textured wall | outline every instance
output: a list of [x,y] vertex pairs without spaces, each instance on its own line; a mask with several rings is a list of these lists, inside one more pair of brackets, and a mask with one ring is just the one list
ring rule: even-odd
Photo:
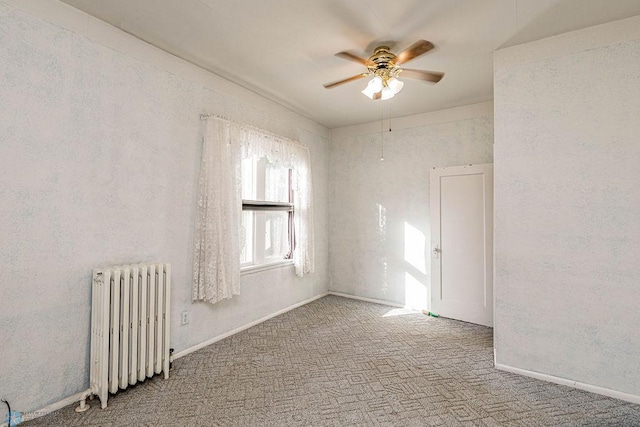
[[384,162],[380,162],[380,123],[333,130],[330,164],[330,252],[331,290],[352,295],[426,308],[431,277],[430,268],[429,173],[431,167],[492,162],[493,126],[492,103],[486,103],[392,121],[392,131],[384,134]]
[[640,253],[640,16],[500,51],[495,56],[495,239],[496,343],[498,363],[640,396],[640,294],[638,262]]
[[[21,411],[35,410],[88,388],[88,372],[91,269],[100,265],[155,260],[173,263],[172,345],[178,352],[326,291],[328,282],[328,130],[243,89],[177,59],[58,2],[13,2],[16,6],[34,7],[46,20],[0,2],[0,186],[0,396],[10,401],[14,409]],[[315,195],[316,273],[298,280],[292,266],[243,276],[240,296],[213,306],[205,303],[191,304],[191,271],[196,187],[201,149],[199,113],[216,113],[297,140],[310,147]],[[191,324],[180,327],[180,311],[191,310]]]

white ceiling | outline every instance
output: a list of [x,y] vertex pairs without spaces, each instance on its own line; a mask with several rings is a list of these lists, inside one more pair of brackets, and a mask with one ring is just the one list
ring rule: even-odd
[[[379,120],[383,107],[385,116],[399,117],[491,100],[493,96],[492,52],[497,49],[640,14],[640,0],[108,0],[62,0],[166,51],[209,70],[330,128]],[[435,85],[406,78],[404,90],[390,101],[371,101],[359,92],[367,85],[364,79],[327,90],[321,85],[367,71],[364,66],[333,56],[337,52],[346,50],[363,57],[371,56],[373,49],[384,41],[397,53],[419,39],[427,39],[436,45],[435,49],[408,63],[406,67],[445,72],[443,80]]]

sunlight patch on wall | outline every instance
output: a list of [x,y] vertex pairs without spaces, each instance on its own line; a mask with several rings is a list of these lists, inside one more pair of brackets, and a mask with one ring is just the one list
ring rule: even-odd
[[380,235],[384,236],[386,235],[387,221],[386,208],[380,204],[376,204],[377,210],[378,232]]
[[[377,210],[377,225],[378,243],[379,249],[381,253],[385,253],[384,247],[386,242],[387,228],[387,215],[386,208],[377,202],[376,206]],[[386,256],[383,256],[381,259],[383,268],[382,275],[382,285],[381,287],[383,295],[387,295],[388,287],[389,289],[388,278],[388,264]]]
[[427,309],[427,289],[425,285],[408,272],[405,272],[405,307],[418,310]]
[[425,257],[426,239],[424,233],[405,221],[404,226],[404,260],[407,262],[421,273],[426,275],[426,264]]

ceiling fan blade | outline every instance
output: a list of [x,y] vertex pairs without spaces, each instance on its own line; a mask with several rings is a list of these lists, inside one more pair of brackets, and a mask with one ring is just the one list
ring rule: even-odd
[[403,68],[400,74],[400,77],[406,77],[425,81],[435,83],[439,82],[443,77],[445,73],[439,72],[435,72],[423,70],[409,69]]
[[371,64],[371,62],[367,59],[365,59],[345,51],[344,52],[340,52],[335,54],[335,56],[348,60],[352,61],[357,62],[366,66],[372,65]]
[[322,85],[327,89],[329,89],[337,86],[343,84],[344,84],[364,77],[368,75],[366,73],[362,73],[342,80]]
[[429,51],[435,47],[431,42],[424,40],[419,40],[397,55],[397,57],[395,61],[396,65],[399,65],[407,62]]

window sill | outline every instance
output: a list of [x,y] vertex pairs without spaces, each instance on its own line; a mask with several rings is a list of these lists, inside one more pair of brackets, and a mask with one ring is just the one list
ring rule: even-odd
[[241,276],[255,273],[273,269],[283,267],[289,266],[293,266],[293,260],[281,260],[283,261],[278,261],[265,264],[255,265],[250,265],[245,267],[241,267]]

